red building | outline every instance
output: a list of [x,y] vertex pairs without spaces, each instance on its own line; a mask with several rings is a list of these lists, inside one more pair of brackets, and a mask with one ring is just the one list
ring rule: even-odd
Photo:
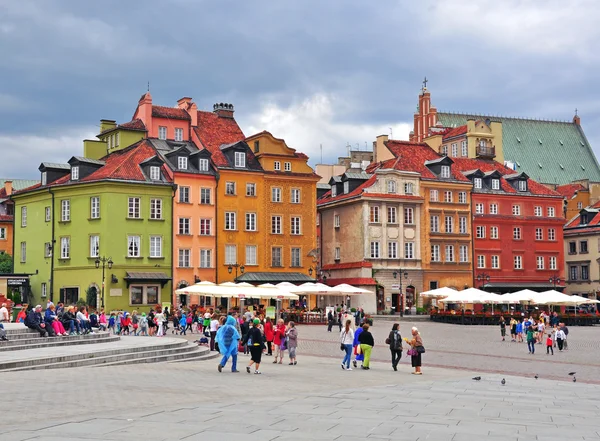
[[454,163],[473,184],[472,193],[474,286],[501,293],[512,292],[527,288],[538,292],[555,288],[559,290],[564,289],[564,262],[563,227],[565,220],[563,214],[563,200],[561,195],[531,179],[524,173],[518,173],[494,161],[463,158],[452,158]]

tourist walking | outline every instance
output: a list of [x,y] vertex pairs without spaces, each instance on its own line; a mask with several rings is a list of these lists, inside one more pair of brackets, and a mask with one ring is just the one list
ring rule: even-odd
[[517,332],[517,320],[513,317],[511,317],[510,324],[511,342],[516,342]]
[[357,368],[357,362],[360,361],[362,366],[362,361],[364,361],[364,355],[360,350],[359,338],[360,334],[364,331],[362,326],[358,328],[357,328],[354,334],[353,346],[354,350],[355,358],[353,362],[354,369],[355,368]]
[[158,337],[163,337],[164,335],[164,323],[165,317],[160,307],[157,307],[157,310],[155,316],[155,322],[157,326],[157,330],[156,335]]
[[334,323],[334,318],[332,310],[329,310],[328,314],[327,312],[328,328],[328,332],[332,332],[332,328]]
[[422,364],[421,357],[425,350],[424,347],[422,338],[417,328],[412,326],[411,332],[412,336],[412,340],[404,339],[410,345],[411,365],[416,369],[412,374],[418,375],[422,375],[421,368]]
[[558,327],[556,333],[556,340],[559,351],[563,350],[565,339],[566,341],[566,336],[564,331],[563,328]]
[[529,353],[533,355],[535,352],[535,343],[534,330],[532,325],[530,325],[527,329],[526,337]]
[[523,342],[523,320],[521,317],[517,323],[516,328],[517,338],[517,342]]
[[251,373],[251,368],[254,363],[255,369],[254,374],[261,374],[260,369],[259,371],[261,361],[262,353],[264,348],[264,344],[263,335],[259,327],[260,321],[259,319],[254,319],[252,323],[253,325],[248,334],[248,338],[247,343],[250,349],[251,358],[250,362],[246,368],[247,373]]
[[278,363],[277,359],[279,356],[279,364],[282,364],[282,361],[286,347],[285,346],[285,342],[286,328],[283,319],[279,319],[277,325],[274,330],[274,337],[273,342],[275,346],[275,358],[273,364]]
[[217,330],[216,339],[220,352],[223,356],[218,366],[218,371],[222,372],[230,356],[232,360],[232,372],[238,372],[237,367],[238,344],[240,339],[240,335],[237,330],[236,325],[236,321],[234,317],[228,316],[224,325]]
[[389,346],[391,354],[393,371],[397,371],[397,367],[402,355],[402,340],[401,335],[399,331],[399,324],[395,323],[392,328],[391,332],[386,340],[386,342]]
[[359,335],[358,339],[360,346],[361,353],[364,354],[364,360],[362,365],[362,369],[369,370],[370,368],[370,358],[372,350],[374,346],[374,339],[372,335],[369,330],[369,325],[365,323],[362,327],[363,331]]
[[137,331],[135,335],[141,336],[142,335],[148,336],[148,325],[149,323],[145,313],[142,313],[140,318],[139,319],[139,326]]
[[563,348],[564,350],[568,350],[568,342],[567,344],[568,338],[569,330],[565,323],[559,323],[559,327],[563,332],[564,333]]
[[295,324],[292,320],[289,324],[289,327],[286,332],[287,347],[288,349],[290,362],[289,365],[297,365],[296,355],[296,351],[298,343],[298,334],[296,326],[295,328]]
[[267,318],[264,327],[264,334],[267,346],[267,354],[268,356],[272,356],[273,352],[272,353],[272,348],[274,337],[274,331],[272,322],[271,318]]
[[345,351],[345,355],[342,361],[341,365],[342,369],[348,370],[352,370],[350,363],[352,354],[352,350],[354,342],[354,332],[351,326],[351,320],[346,320],[344,328],[340,334],[340,347]]
[[499,322],[500,324],[500,329],[501,333],[502,341],[505,341],[506,331],[506,322],[503,316],[500,316]]
[[546,344],[547,354],[548,356],[551,352],[553,356],[554,355],[553,348],[553,343],[552,334],[548,334],[546,340]]
[[210,349],[211,351],[215,351],[216,334],[218,329],[219,323],[216,314],[212,314],[212,319],[210,322]]

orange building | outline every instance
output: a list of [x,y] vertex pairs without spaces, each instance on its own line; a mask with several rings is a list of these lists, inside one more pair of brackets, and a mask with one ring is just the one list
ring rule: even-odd
[[11,179],[0,179],[0,254],[5,253],[13,256],[13,232],[14,204],[10,198],[13,191],[20,190],[36,184],[40,181],[35,180]]
[[569,184],[561,185],[555,187],[554,190],[564,197],[564,213],[566,221],[569,221],[579,214],[582,209],[591,205],[589,185],[589,181],[585,180],[582,182],[577,182]]

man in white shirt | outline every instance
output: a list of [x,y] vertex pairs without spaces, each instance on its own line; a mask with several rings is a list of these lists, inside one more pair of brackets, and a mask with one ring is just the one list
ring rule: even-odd
[[6,303],[3,303],[1,308],[0,309],[0,323],[5,323],[9,322],[9,314]]

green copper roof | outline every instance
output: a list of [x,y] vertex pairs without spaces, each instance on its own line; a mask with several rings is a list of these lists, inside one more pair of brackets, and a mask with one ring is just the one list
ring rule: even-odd
[[468,119],[487,119],[502,122],[504,160],[516,163],[518,172],[525,172],[533,179],[539,182],[549,184],[566,184],[578,179],[588,179],[592,181],[600,181],[600,167],[581,127],[571,122],[561,122],[479,115],[448,113],[438,113],[438,120],[446,127],[451,127],[465,125]]
[[12,182],[12,186],[13,190],[18,191],[19,191],[37,184],[41,181],[37,180],[15,179],[0,178],[0,188],[4,187],[4,183],[9,180],[13,181]]

